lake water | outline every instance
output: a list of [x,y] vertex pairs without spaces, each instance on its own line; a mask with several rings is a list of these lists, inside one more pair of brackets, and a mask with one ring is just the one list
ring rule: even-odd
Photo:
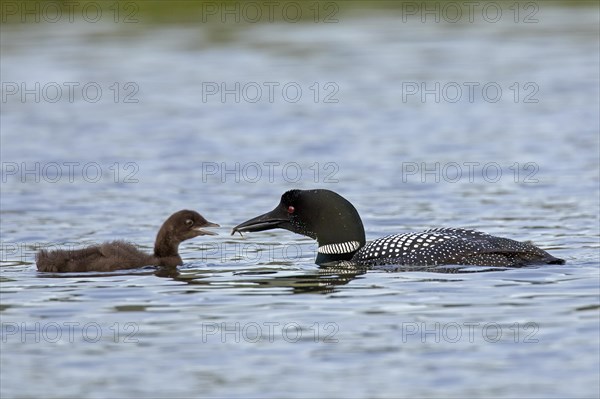
[[[600,395],[599,156],[599,21],[597,5],[589,2],[573,8],[540,1],[532,23],[523,23],[531,11],[522,4],[517,23],[505,2],[503,17],[494,23],[475,13],[473,22],[422,21],[412,10],[334,7],[336,22],[319,21],[242,23],[198,22],[155,21],[140,11],[134,24],[114,23],[109,17],[94,24],[76,16],[75,21],[2,24],[1,215],[1,392],[3,398],[270,397],[558,397],[596,398]],[[281,230],[230,237],[231,226],[272,209],[286,189],[317,187],[331,189],[347,197],[360,212],[369,240],[388,234],[438,227],[468,227],[519,240],[530,240],[568,263],[517,269],[468,268],[454,273],[427,269],[398,272],[319,269],[314,263],[316,244],[310,239]],[[195,209],[220,226],[217,235],[184,242],[179,249],[185,263],[177,273],[157,275],[152,268],[118,273],[46,274],[35,271],[34,256],[39,247],[77,247],[122,237],[150,251],[158,227],[174,210]]]

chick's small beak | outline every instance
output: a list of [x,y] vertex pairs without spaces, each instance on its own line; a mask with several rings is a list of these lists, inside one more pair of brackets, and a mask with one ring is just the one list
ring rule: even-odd
[[218,235],[217,233],[210,231],[201,229],[203,228],[210,227],[220,227],[220,225],[215,223],[209,222],[207,220],[207,222],[193,229],[200,234],[198,235]]

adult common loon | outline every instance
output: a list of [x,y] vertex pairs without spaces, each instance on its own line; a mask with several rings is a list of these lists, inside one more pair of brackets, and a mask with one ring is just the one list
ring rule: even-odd
[[39,271],[48,272],[74,272],[97,271],[110,271],[142,267],[151,265],[169,267],[174,267],[183,263],[178,251],[179,244],[184,241],[202,235],[216,235],[216,233],[204,230],[203,227],[221,227],[217,224],[209,222],[197,212],[189,210],[182,210],[172,214],[164,223],[157,234],[153,256],[139,250],[132,244],[122,241],[114,241],[78,250],[56,250],[52,251],[40,250],[36,256],[37,267]]
[[531,264],[564,264],[564,260],[555,257],[531,244],[493,236],[478,231],[458,228],[438,228],[422,232],[391,235],[366,243],[363,224],[355,207],[343,197],[332,191],[323,189],[305,190],[294,189],[284,193],[278,206],[272,211],[244,222],[233,228],[232,235],[236,232],[252,232],[281,228],[316,239],[318,243],[318,253],[315,263],[320,265],[342,261],[349,261],[354,264],[367,266],[384,265],[413,265],[417,266],[446,265],[510,266],[515,267]]

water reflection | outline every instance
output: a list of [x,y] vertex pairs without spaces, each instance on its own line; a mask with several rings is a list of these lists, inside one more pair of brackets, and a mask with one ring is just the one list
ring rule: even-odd
[[158,268],[154,274],[159,277],[168,278],[189,284],[209,286],[213,288],[238,286],[262,289],[283,289],[294,294],[313,293],[325,294],[335,292],[337,286],[345,285],[367,272],[366,268],[332,268],[322,267],[312,271],[306,271],[278,276],[281,270],[263,269],[255,269],[238,272],[227,271],[227,278],[216,281],[210,277],[220,272],[200,270],[182,272],[176,268]]
[[303,269],[298,271],[280,268],[274,268],[254,267],[238,271],[234,269],[201,269],[158,267],[151,266],[140,269],[133,269],[128,271],[88,273],[37,273],[39,278],[88,278],[128,276],[148,276],[152,275],[196,286],[203,286],[208,289],[230,288],[235,287],[239,288],[264,289],[270,290],[267,294],[273,294],[273,290],[283,290],[285,294],[304,294],[308,293],[325,294],[337,292],[338,288],[360,278],[371,270],[395,273],[426,272],[440,274],[468,274],[510,270],[510,268],[450,265],[430,266],[380,265],[375,268],[359,267],[349,264],[333,266],[323,266],[313,269]]

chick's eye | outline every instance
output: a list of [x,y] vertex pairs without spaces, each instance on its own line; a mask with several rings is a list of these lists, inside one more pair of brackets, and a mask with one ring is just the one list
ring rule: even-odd
[[295,208],[292,206],[288,206],[287,211],[289,214],[293,214],[295,212]]
[[189,219],[188,218],[185,222],[186,225],[188,226],[192,226],[194,224],[193,220]]

